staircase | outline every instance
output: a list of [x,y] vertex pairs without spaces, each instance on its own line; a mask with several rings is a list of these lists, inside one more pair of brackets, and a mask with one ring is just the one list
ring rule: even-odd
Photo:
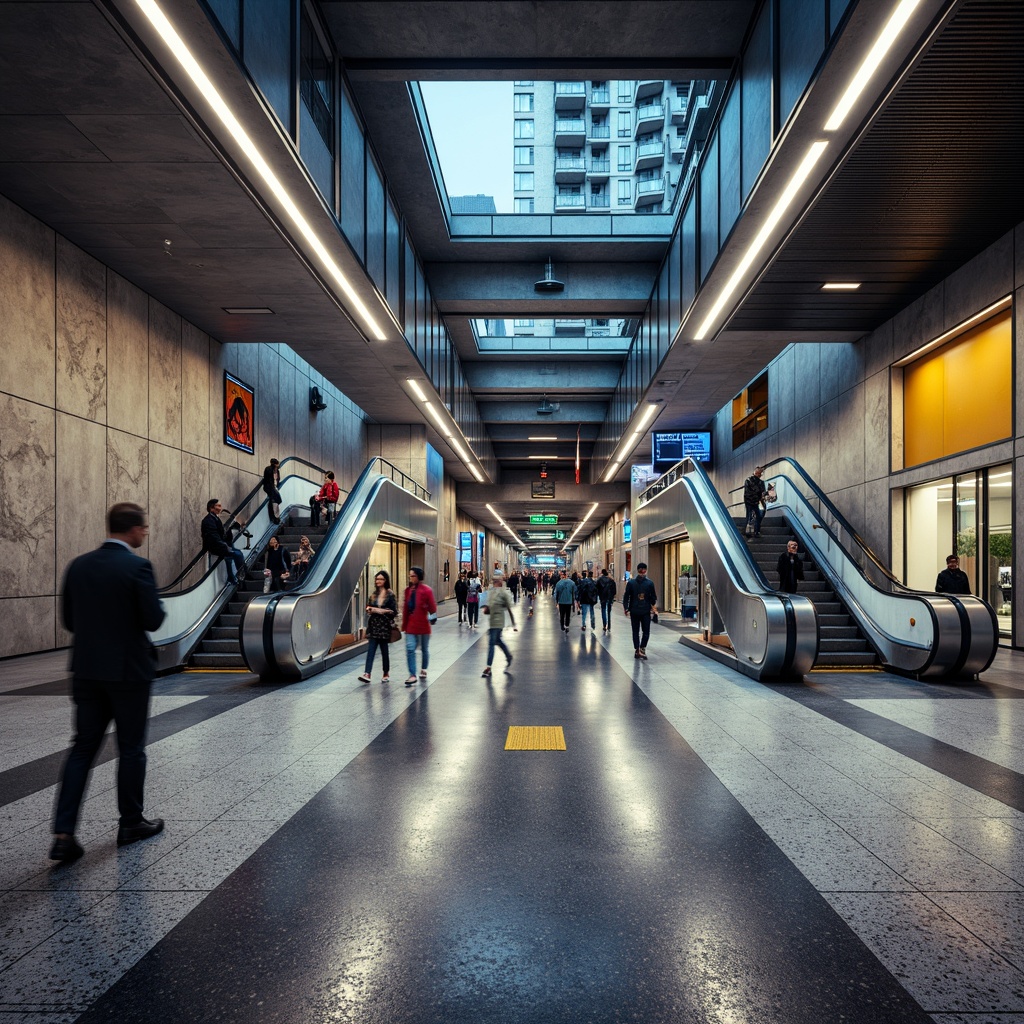
[[[799,555],[803,559],[804,579],[798,586],[798,593],[806,597],[815,605],[819,623],[819,651],[814,670],[860,669],[881,667],[878,657],[839,597],[816,565],[803,550]],[[785,551],[787,542],[797,536],[791,529],[784,515],[770,515],[763,520],[759,538],[747,537],[746,541],[755,560],[770,584],[779,587],[777,568],[778,556]],[[744,519],[734,519],[741,536],[744,531]]]
[[[210,628],[189,661],[191,667],[234,669],[246,667],[239,643],[239,627],[245,608],[254,597],[263,593],[263,551],[259,556],[223,611]],[[319,551],[328,526],[310,527],[308,513],[290,511],[276,531],[279,542],[293,555],[298,549],[301,536],[308,536],[315,552]]]

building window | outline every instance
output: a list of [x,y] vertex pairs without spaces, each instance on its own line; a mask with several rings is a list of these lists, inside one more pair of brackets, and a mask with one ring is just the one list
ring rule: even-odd
[[534,198],[514,198],[514,213],[519,214],[530,214],[534,213]]
[[531,119],[519,119],[514,122],[514,138],[519,139],[532,139],[535,135],[535,122]]
[[766,429],[768,425],[768,375],[767,370],[734,398],[732,404],[733,449],[737,448]]
[[534,85],[534,81],[514,81],[514,87],[528,87]]
[[513,324],[514,328],[533,328],[535,323],[533,319],[515,319]]
[[514,112],[521,113],[532,112],[534,109],[534,93],[525,93],[523,94],[514,94]]
[[632,198],[632,188],[630,180],[619,180],[617,184],[618,198],[618,205],[630,205]]
[[518,166],[532,166],[534,163],[534,148],[531,146],[518,146],[514,148],[514,163]]
[[599,196],[604,194],[604,184],[591,184],[591,195],[595,196]]
[[617,135],[621,138],[627,138],[631,136],[632,130],[632,116],[630,111],[618,111],[617,116]]
[[562,196],[569,195],[581,195],[580,186],[576,185],[574,186],[558,186],[557,194]]
[[532,191],[535,187],[535,177],[534,172],[514,172],[514,191]]
[[618,81],[617,103],[622,104],[631,104],[633,97],[633,81]]
[[303,11],[301,23],[301,73],[300,94],[318,131],[329,150],[333,153],[333,72],[332,63],[320,40],[308,15]]
[[617,148],[618,152],[617,157],[617,168],[620,173],[628,173],[632,171],[632,147],[628,145],[619,145]]
[[940,347],[903,366],[904,469],[1012,437],[1013,377],[1012,340],[1012,319],[1010,310],[1004,309],[991,318],[955,337]]

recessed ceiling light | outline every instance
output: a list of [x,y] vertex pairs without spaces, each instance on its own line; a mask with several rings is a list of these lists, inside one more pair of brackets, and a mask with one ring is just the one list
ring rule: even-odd
[[554,436],[529,436],[528,439],[530,441],[557,441],[558,438]]
[[545,455],[547,456],[535,455],[531,455],[526,458],[531,460],[548,461],[556,461],[560,458],[559,456]]
[[826,291],[853,291],[858,290],[861,286],[861,282],[826,282],[821,286],[821,290]]
[[267,307],[222,307],[225,313],[236,315],[274,315],[274,311]]

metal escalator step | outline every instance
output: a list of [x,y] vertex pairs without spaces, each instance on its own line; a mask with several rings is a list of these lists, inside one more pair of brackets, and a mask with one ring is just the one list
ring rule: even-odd
[[245,667],[245,663],[240,654],[215,654],[199,652],[192,656],[189,663],[194,667],[224,668],[229,667]]
[[816,605],[818,612],[819,627],[842,627],[855,626],[851,618],[848,614],[838,613],[833,613],[821,614],[821,605]]
[[233,640],[237,642],[237,634],[238,636],[237,626],[233,628],[229,626],[219,625],[215,625],[207,632],[206,640]]
[[871,649],[866,640],[857,637],[849,638],[828,638],[820,637],[819,642],[819,652],[828,653],[854,652],[859,653],[871,653]]
[[852,639],[859,637],[859,631],[856,625],[819,625],[819,635],[822,640]]
[[827,667],[832,670],[843,670],[847,668],[880,667],[875,653],[860,654],[849,652],[835,652],[833,653],[819,653],[815,663],[815,670]]
[[237,637],[230,639],[218,639],[208,638],[203,641],[200,646],[200,652],[204,654],[235,654],[240,655],[240,648]]
[[233,614],[223,613],[217,618],[217,627],[228,627],[233,628],[236,632],[241,620],[241,615],[237,614]]

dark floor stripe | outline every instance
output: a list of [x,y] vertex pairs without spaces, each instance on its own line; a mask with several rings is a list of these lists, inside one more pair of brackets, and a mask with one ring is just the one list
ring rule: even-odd
[[[777,689],[792,699],[830,719],[1010,807],[1024,812],[1024,775],[916,730],[895,722],[877,713],[858,707],[835,695],[798,685],[783,685]],[[855,699],[869,699],[859,693]]]
[[[149,718],[147,730],[147,745],[163,739],[222,714],[277,688],[247,685],[235,687],[232,692],[216,694]],[[0,773],[0,806],[11,803],[55,784],[59,779],[67,753],[66,749],[33,760]],[[193,685],[191,677],[184,677],[186,683],[179,683],[179,676],[158,680],[154,684],[154,695],[165,695],[184,692]],[[112,733],[105,738],[93,767],[117,758],[116,741]],[[66,680],[61,692],[67,693],[70,685]],[[204,686],[203,680],[198,680],[195,685]],[[22,696],[18,693],[5,696]]]
[[[493,680],[479,679],[486,648],[476,645],[78,1020],[79,1024],[148,1021],[157,1011],[162,1024],[208,1020],[282,1024],[305,1021],[411,1024],[757,1021],[931,1024],[927,1016],[767,836],[592,635],[562,637],[553,621],[528,622],[513,643],[515,673],[507,676],[499,653]],[[567,751],[506,752],[503,745],[509,725],[563,725]]]

